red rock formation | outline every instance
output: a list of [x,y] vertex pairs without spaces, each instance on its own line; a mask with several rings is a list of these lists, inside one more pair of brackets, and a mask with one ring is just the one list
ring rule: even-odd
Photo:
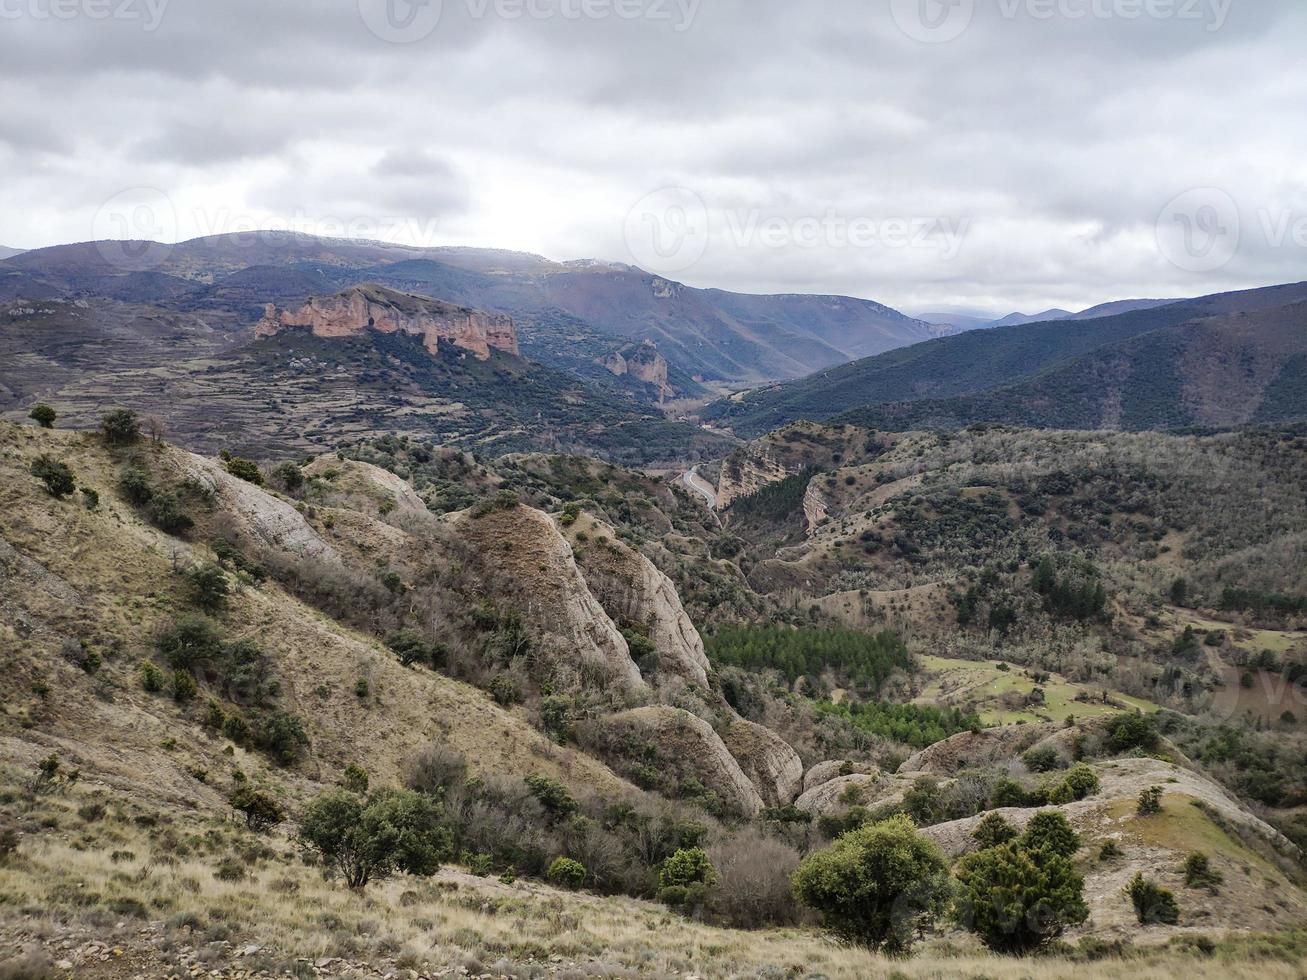
[[264,318],[256,325],[256,337],[270,337],[289,329],[310,329],[315,336],[331,338],[353,336],[370,329],[385,333],[405,333],[421,337],[427,349],[436,354],[441,339],[473,352],[479,360],[488,360],[492,349],[516,355],[519,351],[515,329],[511,317],[456,306],[437,300],[398,292],[373,285],[350,288],[331,297],[315,297],[297,311],[277,311],[274,305],[267,305]]
[[611,354],[600,360],[601,364],[616,376],[631,376],[644,383],[655,387],[658,391],[658,399],[660,403],[677,394],[669,382],[669,373],[668,362],[659,354],[655,345],[647,342],[639,345],[631,345]]

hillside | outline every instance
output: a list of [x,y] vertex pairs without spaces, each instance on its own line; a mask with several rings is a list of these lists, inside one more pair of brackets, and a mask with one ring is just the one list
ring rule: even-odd
[[[1307,786],[1307,772],[1288,761],[1305,734],[1300,664],[1307,658],[1307,585],[1302,574],[1307,527],[1299,488],[1307,478],[1307,441],[1293,435],[1231,434],[1207,437],[976,429],[954,434],[904,435],[800,425],[738,450],[721,468],[719,492],[726,534],[739,542],[738,564],[755,592],[790,604],[794,614],[827,617],[862,630],[893,629],[938,657],[984,662],[1004,661],[1075,684],[1111,687],[1104,704],[1128,695],[1205,719],[1184,736],[1208,746],[1226,723],[1268,732],[1249,739],[1235,766],[1221,773],[1227,784],[1284,810],[1288,821]],[[1032,700],[1034,684],[1018,683],[987,691],[981,686],[949,699],[997,719],[1029,712],[1055,718],[1053,688]]]
[[[250,325],[268,301],[288,306],[325,292],[369,282],[518,318],[556,343],[563,339],[555,327],[559,316],[578,322],[608,341],[609,352],[629,342],[655,342],[674,368],[687,377],[738,384],[802,376],[814,370],[934,337],[940,330],[873,302],[830,296],[753,296],[690,288],[617,263],[557,263],[535,256],[494,250],[407,247],[279,233],[261,232],[212,237],[171,245],[144,243],[89,243],[36,250],[7,259],[0,268],[0,296],[29,298],[107,296],[172,312],[210,309]],[[542,354],[554,346],[543,340],[535,349]],[[698,394],[689,384],[682,395]]]
[[[162,314],[123,302],[98,300],[16,302],[0,305],[0,412],[20,420],[38,400],[52,403],[71,426],[93,426],[107,400],[156,416],[175,439],[193,448],[212,452],[224,447],[252,457],[320,451],[339,442],[387,432],[419,431],[438,434],[443,441],[493,455],[523,450],[586,451],[635,464],[696,458],[729,445],[726,439],[668,419],[599,365],[585,378],[507,353],[517,345],[510,320],[382,290],[383,304],[372,306],[373,320],[392,310],[419,333],[327,329],[328,336],[271,322],[259,339],[231,335],[208,313]],[[414,305],[411,317],[393,304]]]
[[882,428],[960,427],[978,422],[1058,428],[1143,430],[1195,427],[1226,428],[1250,424],[1278,424],[1307,421],[1307,304],[1296,304],[1272,311],[1207,318],[1107,346],[1040,374],[1026,382],[975,395],[876,406],[844,413],[839,419]]
[[[1197,928],[1237,958],[1245,937],[1307,924],[1295,846],[1190,759],[1204,737],[1191,715],[1163,712],[1152,752],[1123,751],[1114,732],[1138,705],[1095,681],[1034,677],[1049,698],[1087,699],[1071,719],[983,729],[956,688],[958,664],[916,658],[888,634],[737,627],[700,637],[675,581],[710,583],[714,565],[760,570],[747,552],[719,560],[730,538],[684,491],[589,460],[519,455],[485,465],[456,450],[391,436],[356,447],[389,469],[340,454],[257,473],[239,460],[210,460],[158,443],[0,424],[0,625],[5,671],[1,822],[20,831],[0,883],[22,903],[0,905],[0,928],[10,948],[98,976],[179,968],[291,970],[302,959],[320,972],[458,969],[506,976],[524,968],[607,976],[616,968],[729,976],[802,955],[834,977],[1010,969],[956,929],[943,926],[918,959],[900,963],[825,943],[789,896],[786,876],[802,857],[872,813],[908,812],[951,860],[975,848],[970,835],[980,815],[995,808],[1020,828],[1058,782],[1074,745],[1101,785],[1083,800],[1054,804],[1082,833],[1089,921],[1068,934],[1073,943],[1138,944],[1163,969]],[[353,764],[376,786],[404,783],[443,801],[444,821],[460,842],[436,880],[402,879],[352,894],[294,858],[290,830],[257,831],[233,820],[225,797],[244,784],[271,794],[296,815]],[[705,926],[654,903],[648,877],[684,833],[701,842],[720,876]],[[1120,888],[1137,869],[1181,891],[1182,924],[1139,928]],[[848,430],[832,453],[857,450],[886,468],[919,457],[916,436],[877,450]],[[1199,847],[1224,876],[1220,897],[1184,889],[1178,868]],[[560,853],[582,860],[586,897],[556,891],[539,880]],[[42,456],[68,464],[79,492],[56,498],[30,471]],[[1133,817],[1135,797],[1153,783],[1167,787],[1161,817]],[[1268,955],[1293,970],[1301,954],[1273,940]],[[56,915],[40,930],[20,910],[36,902]],[[569,800],[578,821],[560,824],[549,808]],[[636,936],[620,923],[641,922],[661,937]],[[724,926],[769,927],[746,939]],[[1093,858],[1110,839],[1121,856]],[[59,766],[33,778],[53,752]],[[807,445],[836,445],[812,430]]]
[[[1292,358],[1301,352],[1303,303],[1307,286],[1292,285],[1213,296],[1083,321],[1057,321],[979,331],[940,339],[843,366],[812,377],[723,400],[704,410],[705,419],[743,435],[754,436],[802,418],[819,421],[846,415],[848,421],[892,430],[998,422],[1053,428],[1096,427],[1137,429],[1201,424],[1205,417],[1230,417],[1219,401],[1223,386],[1237,382],[1246,400],[1243,421],[1257,419],[1262,403],[1276,421],[1307,418],[1307,406],[1295,400],[1300,368]],[[1251,385],[1241,375],[1244,356],[1260,362]]]

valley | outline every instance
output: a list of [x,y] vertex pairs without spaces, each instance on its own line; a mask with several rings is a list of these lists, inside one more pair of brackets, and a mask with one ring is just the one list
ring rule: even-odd
[[[1101,317],[1010,326],[935,339],[792,382],[776,366],[768,388],[708,404],[724,372],[685,357],[656,330],[601,325],[588,299],[545,312],[523,298],[595,274],[620,293],[640,276],[498,252],[405,250],[294,238],[267,255],[218,240],[184,244],[148,276],[99,265],[77,246],[0,261],[12,296],[0,317],[0,638],[6,689],[0,716],[0,933],[37,975],[546,976],[1019,976],[1023,967],[965,905],[967,882],[991,861],[1037,861],[1068,878],[1055,917],[1025,939],[1047,976],[1246,975],[1296,975],[1307,925],[1307,501],[1307,445],[1295,386],[1297,287],[1105,311]],[[923,849],[948,910],[850,943],[811,875],[849,847],[885,838]],[[1101,396],[1125,407],[1107,428],[1083,391],[1069,417],[1047,396],[1121,368],[1139,343],[1139,364],[1185,367],[1136,428],[1130,384]],[[742,298],[660,286],[658,300],[713,303],[741,323],[808,317],[800,297]],[[879,307],[835,303],[819,322],[840,358]],[[945,391],[949,405],[1017,399],[1035,414],[937,425]],[[351,840],[370,827],[393,855],[375,866]],[[1159,919],[1130,896],[1146,885],[1177,909]],[[891,402],[858,406],[867,372]],[[1229,345],[1242,352],[1239,386],[1229,380]],[[1165,427],[1160,416],[1212,424]]]
[[265,2],[29,0],[0,7],[0,928],[0,980],[1302,980],[1307,974],[1307,257],[1305,4],[1186,0],[819,3],[620,0]]
[[[116,448],[102,435],[6,425],[1,431],[7,700],[3,715],[10,817],[22,828],[18,861],[5,879],[13,894],[69,911],[54,930],[74,968],[121,956],[136,971],[195,964],[384,972],[382,964],[571,971],[649,966],[627,920],[695,945],[659,945],[660,968],[724,976],[806,953],[836,976],[888,975],[900,966],[825,944],[790,902],[785,878],[804,857],[851,827],[904,812],[954,860],[967,852],[980,816],[995,812],[1018,827],[1051,801],[1089,843],[1081,866],[1091,918],[1067,940],[1132,948],[1131,969],[1181,958],[1196,926],[1236,951],[1241,936],[1292,931],[1306,921],[1296,808],[1307,795],[1307,771],[1289,760],[1304,734],[1282,719],[1307,659],[1301,621],[1223,611],[1228,576],[1271,593],[1293,585],[1292,567],[1251,559],[1299,541],[1306,521],[1292,505],[1307,447],[1292,437],[1039,433],[996,429],[951,436],[804,425],[733,452],[716,471],[721,520],[706,506],[699,470],[669,482],[582,457],[528,453],[487,458],[405,435],[369,436],[302,466],[273,459],[253,470],[142,439]],[[299,809],[356,769],[374,786],[405,785],[438,793],[465,852],[431,881],[342,894],[292,859],[294,837],[247,830],[224,815],[242,784]],[[618,799],[648,820],[691,821],[716,874],[709,924],[687,923],[629,862],[627,831],[604,816]],[[1219,901],[1184,891],[1179,925],[1137,927],[1120,883],[1140,869],[1166,883],[1193,850],[1202,850],[1225,874]],[[141,685],[179,630],[198,630],[196,611],[220,644],[258,658],[259,691],[233,681],[221,657],[197,668],[199,696]],[[495,808],[533,800],[525,786],[564,796],[596,825],[558,825],[543,809],[537,830],[493,831]],[[1256,474],[1266,518],[1247,508],[1238,526],[1211,522],[1215,488],[1190,484],[1200,471],[1230,487],[1229,468]],[[903,966],[918,976],[984,955],[963,933],[946,930]],[[97,503],[54,498],[27,473],[37,457],[63,459]],[[336,909],[253,931],[218,924],[248,918],[268,889],[293,895],[290,909]],[[1152,488],[1118,520],[1084,522],[1079,499],[1114,500],[1112,487]],[[585,899],[547,876],[557,848],[583,855]],[[190,522],[182,531],[130,497],[134,472]],[[79,778],[32,793],[24,773],[52,756]],[[1057,788],[1077,758],[1099,788],[1062,803]],[[85,931],[95,907],[132,909],[142,925]],[[209,567],[223,583],[217,605],[196,607],[196,576]],[[1134,817],[1135,797],[1156,783],[1165,819]],[[382,930],[353,937],[365,908],[385,910]],[[1039,557],[1058,540],[1075,543],[1076,565]],[[92,886],[73,906],[64,867]],[[768,927],[762,945],[722,926]],[[1179,533],[1189,543],[1176,553],[1155,546]],[[505,913],[538,924],[505,933]],[[1092,859],[1111,840],[1124,857]],[[1258,663],[1251,686],[1229,677]],[[880,589],[858,588],[870,568]]]

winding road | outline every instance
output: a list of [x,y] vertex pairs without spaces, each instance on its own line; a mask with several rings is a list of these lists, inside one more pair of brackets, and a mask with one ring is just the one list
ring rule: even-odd
[[704,498],[707,505],[710,509],[716,510],[716,495],[698,482],[697,466],[682,474],[680,482],[687,488],[692,490]]

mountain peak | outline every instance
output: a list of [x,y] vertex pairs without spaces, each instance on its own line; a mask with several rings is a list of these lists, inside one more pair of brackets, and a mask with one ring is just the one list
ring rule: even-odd
[[1073,316],[1072,312],[1058,308],[1054,308],[1032,315],[1028,315],[1015,312],[993,322],[988,326],[997,327],[1023,325],[1031,323],[1063,320]]

